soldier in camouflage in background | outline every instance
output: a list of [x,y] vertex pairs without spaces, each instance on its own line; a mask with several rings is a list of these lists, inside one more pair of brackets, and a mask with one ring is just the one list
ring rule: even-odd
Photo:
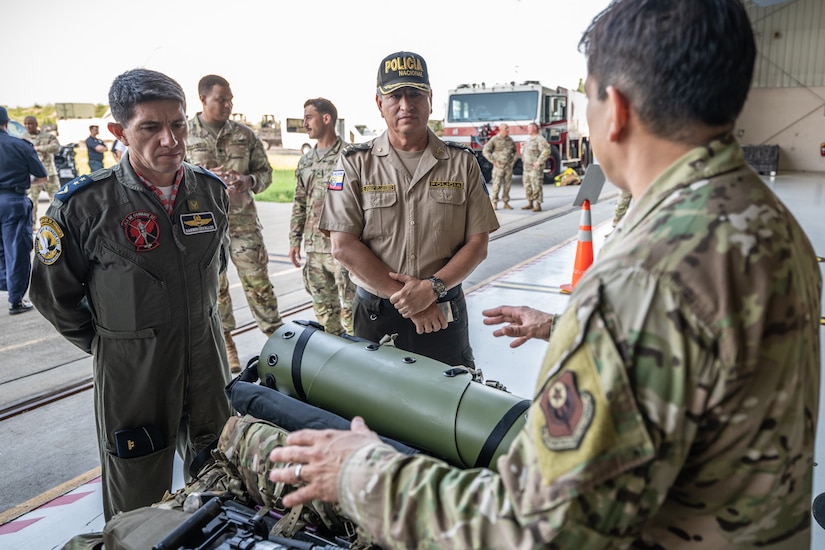
[[516,160],[516,146],[513,140],[509,135],[509,127],[505,122],[499,125],[499,132],[484,145],[482,155],[493,165],[492,174],[492,194],[491,199],[493,208],[497,210],[500,189],[504,209],[513,209],[509,204],[513,167]]
[[337,110],[328,99],[318,98],[305,101],[303,124],[309,137],[317,140],[316,145],[301,158],[295,172],[296,184],[289,234],[289,257],[295,267],[301,267],[301,242],[303,241],[306,254],[306,263],[303,270],[304,287],[312,298],[316,318],[328,333],[339,335],[344,333],[353,334],[351,303],[355,294],[355,286],[350,280],[347,269],[332,257],[330,239],[318,229],[329,177],[335,166],[344,143],[335,133]]
[[350,431],[303,430],[288,435],[287,445],[270,452],[270,460],[290,464],[270,471],[271,482],[304,483],[282,499],[286,507],[316,499],[340,503],[343,514],[385,548],[736,548],[805,549],[810,547],[813,462],[820,381],[820,310],[822,278],[812,246],[796,220],[746,162],[732,131],[751,85],[756,49],[750,21],[741,0],[616,0],[595,19],[581,40],[588,61],[587,112],[592,144],[607,178],[638,201],[575,288],[565,313],[554,317],[529,308],[499,307],[485,312],[487,324],[510,323],[493,333],[517,338],[550,337],[525,428],[493,470],[459,470],[431,457],[402,455],[381,442],[357,416]]
[[[186,148],[188,162],[207,168],[221,178],[227,185],[230,199],[229,212],[230,257],[237,270],[252,314],[260,329],[268,336],[283,324],[278,308],[278,304],[268,272],[268,257],[254,200],[254,194],[261,193],[271,184],[272,172],[263,144],[251,129],[242,124],[229,120],[232,113],[233,95],[228,82],[220,76],[208,75],[201,79],[197,87],[203,110],[190,120]],[[240,372],[241,368],[237,350],[231,332],[236,326],[227,276],[224,272],[221,276],[218,302],[231,372]]]
[[532,121],[528,126],[529,139],[522,145],[523,179],[523,184],[528,202],[522,209],[536,211],[540,211],[543,200],[543,175],[544,165],[551,152],[550,145],[538,132],[538,124]]
[[60,186],[55,163],[54,156],[60,149],[60,144],[55,136],[39,128],[37,119],[33,116],[26,116],[23,123],[28,132],[22,137],[33,145],[48,174],[48,179],[43,183],[32,183],[28,192],[33,204],[33,229],[36,229],[37,207],[41,190],[45,190],[50,201]]

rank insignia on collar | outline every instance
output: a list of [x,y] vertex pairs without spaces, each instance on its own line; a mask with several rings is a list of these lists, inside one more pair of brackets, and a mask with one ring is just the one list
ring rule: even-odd
[[181,226],[184,234],[187,235],[197,234],[217,231],[217,227],[214,214],[211,212],[202,212],[198,213],[192,213],[181,215],[180,220]]
[[549,449],[554,451],[573,450],[578,448],[589,428],[593,419],[595,411],[595,401],[590,392],[579,390],[575,372],[567,371],[560,376],[542,393],[539,399],[539,403],[545,418],[545,423],[541,430],[543,443]]

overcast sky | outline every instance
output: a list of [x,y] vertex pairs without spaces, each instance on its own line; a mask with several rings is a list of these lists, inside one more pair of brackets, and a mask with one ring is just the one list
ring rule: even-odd
[[189,116],[200,110],[196,84],[204,74],[216,73],[228,79],[235,97],[235,111],[244,113],[250,122],[258,122],[263,112],[282,117],[302,117],[304,100],[320,96],[329,98],[349,122],[385,128],[373,100],[378,66],[383,57],[398,50],[416,51],[427,60],[434,94],[432,118],[443,118],[447,90],[462,83],[540,80],[544,85],[574,87],[586,76],[584,57],[577,51],[577,43],[590,21],[610,0],[422,0],[407,2],[372,0],[198,0],[144,0],[117,2],[38,0],[12,0],[3,6],[3,29],[0,35],[0,104],[12,107],[63,102],[107,103],[108,88],[115,75],[139,66],[161,71],[176,79],[186,90]]

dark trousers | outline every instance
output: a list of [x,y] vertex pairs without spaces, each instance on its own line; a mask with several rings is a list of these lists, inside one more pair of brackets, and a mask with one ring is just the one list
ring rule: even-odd
[[33,247],[32,224],[32,203],[27,195],[9,191],[0,191],[0,290],[8,291],[8,299],[10,304],[20,302],[28,289],[29,285],[31,269],[31,252]]
[[462,365],[474,368],[473,352],[470,346],[466,302],[463,292],[459,289],[457,295],[450,301],[457,318],[445,329],[432,333],[417,334],[414,321],[402,317],[389,300],[372,295],[358,287],[353,303],[353,320],[355,336],[377,343],[384,335],[397,333],[396,347],[440,361],[451,366]]
[[100,160],[95,160],[89,159],[90,172],[93,172],[104,168],[102,159]]

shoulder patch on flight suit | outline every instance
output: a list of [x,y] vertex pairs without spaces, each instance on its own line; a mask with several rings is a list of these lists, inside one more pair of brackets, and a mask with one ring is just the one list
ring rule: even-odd
[[342,154],[346,156],[358,151],[369,151],[372,147],[372,141],[347,145],[343,150]]
[[44,216],[40,218],[40,227],[37,233],[34,245],[37,258],[43,264],[48,266],[53,264],[60,258],[62,251],[62,246],[61,239],[64,235],[63,231],[55,220],[50,217]]
[[94,182],[102,180],[111,177],[112,169],[105,169],[91,174],[85,174],[78,177],[65,184],[55,193],[55,197],[64,203],[79,190],[84,189],[91,185]]
[[194,171],[208,176],[216,180],[221,183],[221,185],[225,188],[227,187],[225,183],[217,176],[209,170],[197,165],[191,165]]

